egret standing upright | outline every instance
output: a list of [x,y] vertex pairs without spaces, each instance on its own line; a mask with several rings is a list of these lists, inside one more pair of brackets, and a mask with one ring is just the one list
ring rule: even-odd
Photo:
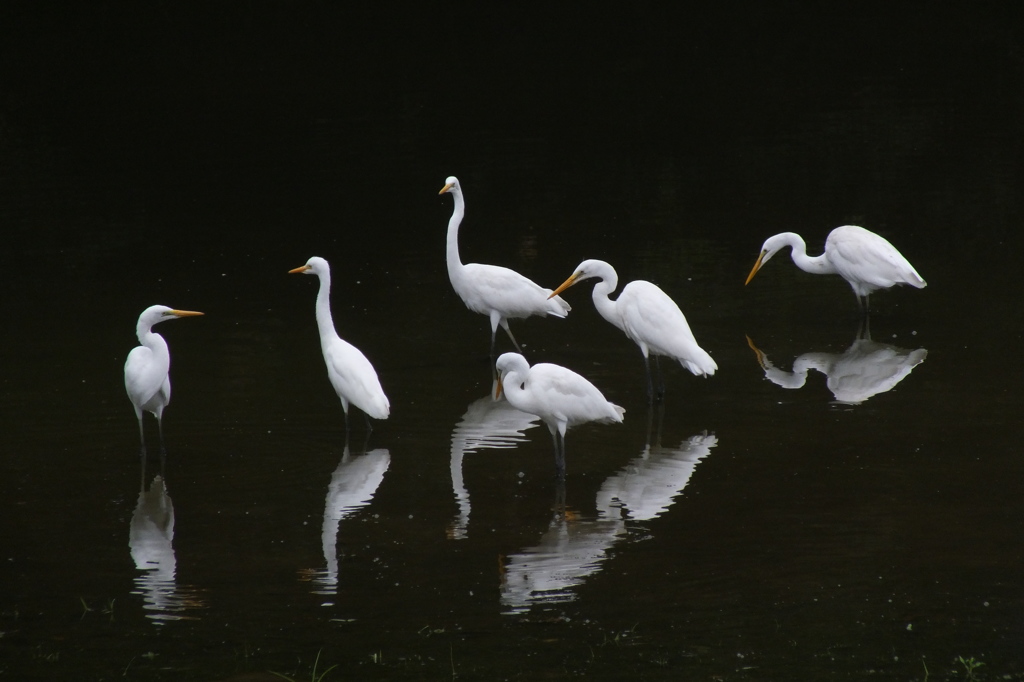
[[523,352],[508,327],[508,318],[524,318],[534,315],[564,318],[572,308],[560,297],[551,297],[551,290],[543,288],[527,278],[508,268],[477,263],[463,264],[459,255],[458,236],[459,228],[465,212],[465,202],[458,178],[450,176],[438,194],[450,193],[454,200],[454,210],[449,222],[447,237],[447,268],[453,288],[470,310],[488,316],[491,324],[491,338],[490,355],[494,357],[496,329],[499,325],[504,329],[518,351]]
[[162,414],[171,397],[171,388],[169,377],[170,356],[168,345],[162,336],[152,331],[154,325],[167,320],[204,315],[200,312],[180,310],[161,305],[154,305],[143,311],[137,321],[137,337],[141,345],[132,349],[128,356],[124,367],[125,387],[136,414],[139,427],[141,450],[145,454],[145,443],[143,423],[143,412],[148,411],[157,418],[158,430],[162,451],[164,447],[162,427]]
[[303,266],[290,270],[288,274],[300,274],[315,275],[319,277],[319,289],[316,301],[316,318],[321,340],[321,346],[330,381],[342,403],[347,431],[349,426],[348,417],[350,402],[365,413],[368,428],[373,430],[369,418],[387,419],[390,411],[389,401],[384,393],[375,370],[364,354],[354,346],[340,338],[335,328],[330,308],[330,267],[325,259],[314,256]]
[[807,255],[805,242],[801,236],[791,231],[777,234],[765,240],[760,254],[744,284],[749,283],[761,267],[777,252],[786,247],[791,247],[791,259],[801,270],[814,274],[838,274],[848,282],[856,295],[859,307],[866,312],[868,308],[868,297],[875,290],[886,289],[898,284],[908,284],[919,289],[924,288],[926,283],[904,256],[886,239],[859,226],[848,225],[835,228],[827,237],[823,254],[813,257]]
[[[606,261],[590,259],[582,262],[568,279],[553,292],[557,294],[579,282],[591,278],[601,280],[593,287],[592,298],[595,306],[602,317],[621,330],[639,346],[644,358],[647,381],[648,396],[653,398],[654,392],[648,357],[653,353],[657,365],[659,356],[673,357],[696,376],[713,376],[718,366],[710,355],[698,345],[685,317],[675,302],[662,290],[652,283],[642,280],[635,280],[626,285],[616,300],[611,300],[608,295],[616,289],[618,281],[616,270]],[[659,385],[659,398],[665,388]]]

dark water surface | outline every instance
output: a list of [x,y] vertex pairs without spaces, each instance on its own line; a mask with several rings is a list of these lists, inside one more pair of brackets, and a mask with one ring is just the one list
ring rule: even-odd
[[[335,665],[325,679],[964,679],[972,659],[978,679],[1024,679],[1024,602],[1020,433],[1020,284],[1024,50],[1006,17],[906,12],[873,32],[881,17],[802,15],[765,33],[766,13],[695,15],[678,34],[650,11],[580,29],[570,47],[553,26],[497,13],[456,22],[312,10],[233,17],[226,8],[195,17],[165,9],[151,17],[81,9],[78,16],[8,15],[0,178],[4,330],[0,359],[0,679],[115,680],[307,679]],[[588,283],[569,289],[570,317],[512,322],[530,360],[561,363],[585,375],[627,411],[624,425],[586,425],[569,433],[567,481],[555,483],[550,435],[539,421],[491,399],[487,320],[465,309],[448,283],[443,248],[452,199],[436,194],[448,174],[458,175],[467,194],[462,259],[506,265],[554,288],[586,257],[608,259],[624,281],[649,278],[673,296],[720,371],[705,381],[667,362],[665,405],[648,407],[640,351],[594,311]],[[742,286],[765,237],[793,229],[818,253],[830,228],[852,222],[884,234],[911,260],[930,286],[875,294],[868,330],[844,281],[802,273],[782,254]],[[285,274],[317,254],[333,264],[333,313],[340,333],[371,357],[393,409],[368,437],[359,414],[347,442],[342,410],[325,376],[313,313],[316,281]],[[139,312],[156,302],[207,314],[157,327],[171,345],[174,398],[165,415],[167,458],[157,455],[155,423],[148,416],[149,456],[143,461],[122,371]],[[57,42],[69,51],[40,59]]]

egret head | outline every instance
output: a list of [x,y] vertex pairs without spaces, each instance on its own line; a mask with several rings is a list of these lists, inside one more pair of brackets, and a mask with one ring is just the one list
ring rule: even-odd
[[745,282],[745,285],[751,281],[759,269],[773,257],[779,250],[788,245],[792,245],[790,233],[781,233],[768,238],[764,243],[761,251],[754,265]]
[[445,184],[439,192],[439,194],[461,192],[461,190],[458,179],[454,176],[450,176],[446,179]]
[[503,391],[505,377],[512,373],[526,374],[529,370],[529,364],[523,355],[512,352],[501,354],[497,360],[495,365],[498,377],[495,395],[496,399],[500,397]]
[[309,259],[305,265],[290,270],[288,274],[300,274],[319,275],[323,273],[329,273],[329,263],[323,258],[314,256]]
[[143,311],[139,318],[138,323],[139,328],[148,328],[158,323],[168,320],[184,317],[199,316],[203,315],[202,312],[173,309],[167,306],[161,305],[153,305]]
[[573,285],[587,279],[597,277],[607,281],[617,282],[617,276],[611,265],[604,261],[593,259],[589,259],[580,263],[573,274],[555,290],[550,294],[549,298],[554,297]]

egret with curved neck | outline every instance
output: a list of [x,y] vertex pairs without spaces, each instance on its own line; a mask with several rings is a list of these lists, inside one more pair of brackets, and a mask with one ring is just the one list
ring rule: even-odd
[[390,411],[389,401],[384,393],[375,370],[370,362],[358,348],[340,338],[335,328],[330,308],[330,293],[331,281],[329,264],[325,259],[314,256],[303,266],[290,270],[289,274],[300,274],[316,275],[319,279],[319,289],[316,301],[316,318],[321,340],[321,345],[329,379],[343,406],[347,431],[349,426],[348,416],[350,403],[364,412],[368,428],[373,430],[369,418],[387,419]]
[[[608,262],[591,259],[582,262],[568,279],[553,292],[557,294],[577,283],[592,278],[598,278],[592,293],[594,305],[602,317],[621,330],[638,345],[643,355],[647,379],[648,396],[653,398],[654,394],[648,355],[661,356],[673,358],[696,376],[711,376],[717,369],[717,365],[708,353],[698,345],[685,317],[675,302],[662,290],[651,282],[636,280],[627,284],[615,301],[608,296],[617,288],[618,280],[616,271]],[[658,394],[663,395],[664,387],[659,385]]]
[[550,315],[561,318],[565,317],[572,308],[560,297],[551,297],[552,291],[538,285],[531,280],[510,269],[498,266],[474,263],[464,264],[460,256],[458,242],[459,229],[465,213],[465,202],[459,181],[455,176],[449,176],[439,194],[451,194],[454,200],[454,209],[448,225],[446,258],[449,277],[455,291],[470,310],[488,316],[491,324],[491,338],[490,355],[494,357],[496,331],[499,325],[505,330],[518,352],[522,352],[508,325],[508,319]]
[[163,449],[162,414],[171,397],[171,388],[169,377],[170,356],[168,345],[162,336],[152,331],[153,326],[163,321],[193,316],[199,316],[204,313],[194,311],[178,310],[162,305],[154,305],[143,311],[138,319],[136,330],[140,345],[132,349],[127,358],[124,368],[125,387],[134,408],[139,427],[141,450],[145,452],[143,417],[144,410],[152,413],[157,419],[161,449]]
[[498,376],[496,398],[504,394],[511,405],[520,411],[538,416],[547,426],[553,437],[556,461],[556,471],[560,479],[565,477],[565,432],[570,427],[587,422],[622,423],[625,410],[607,400],[593,384],[576,372],[555,364],[541,363],[531,366],[520,353],[505,353],[498,358],[496,365]]
[[777,234],[765,240],[760,254],[744,284],[749,283],[762,266],[783,248],[790,247],[792,260],[801,270],[814,274],[838,274],[850,284],[863,311],[868,311],[868,296],[876,290],[889,288],[895,285],[906,284],[920,289],[928,285],[901,253],[886,239],[859,226],[848,225],[835,228],[827,237],[824,252],[818,256],[807,256],[806,243],[800,235],[790,232]]

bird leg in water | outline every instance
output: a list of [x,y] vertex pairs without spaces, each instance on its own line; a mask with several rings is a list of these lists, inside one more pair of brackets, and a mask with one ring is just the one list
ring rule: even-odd
[[162,416],[158,420],[158,432],[160,448],[161,457],[165,457],[166,453],[166,448],[163,434],[162,425]]
[[566,468],[565,459],[565,443],[564,438],[557,430],[553,430],[552,433],[554,443],[555,451],[556,480],[564,481]]
[[657,387],[656,391],[652,375],[649,358],[647,354],[644,355],[645,370],[647,381],[647,396],[650,403],[659,403],[663,400],[665,392],[664,380],[661,371],[659,358],[655,354],[655,370],[657,374]]

